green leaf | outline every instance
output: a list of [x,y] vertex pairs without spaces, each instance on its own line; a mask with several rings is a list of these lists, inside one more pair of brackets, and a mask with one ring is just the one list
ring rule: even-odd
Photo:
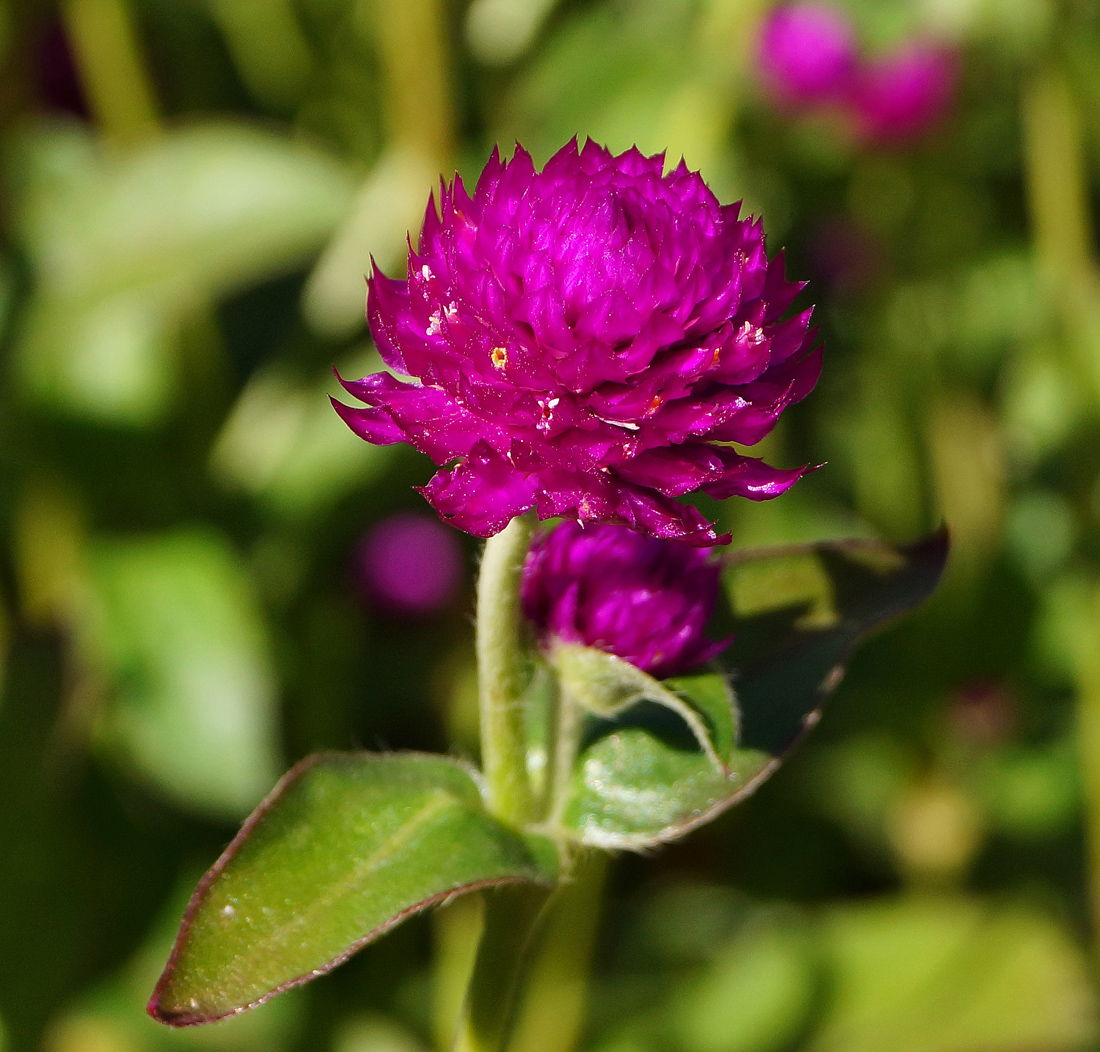
[[[618,717],[645,700],[670,711],[680,718],[715,768],[723,770],[723,763],[716,751],[704,720],[685,700],[640,669],[618,657],[597,648],[559,642],[552,655],[552,662],[557,670],[564,697],[596,716],[608,719]],[[732,717],[727,713],[725,723],[729,726]]]
[[182,320],[209,301],[299,264],[320,247],[350,207],[355,185],[339,163],[314,149],[272,133],[237,125],[212,123],[171,131],[133,152],[113,156],[99,151],[87,134],[72,127],[38,128],[24,139],[11,167],[17,191],[17,226],[36,275],[35,293],[24,317],[18,360],[20,380],[37,399],[70,412],[131,424],[146,424],[158,418],[171,403],[176,387],[175,334]]
[[[797,738],[818,720],[821,703],[840,681],[844,663],[862,636],[873,627],[918,605],[932,592],[944,567],[948,539],[943,531],[915,545],[898,549],[875,541],[845,541],[736,553],[727,571],[736,620],[737,640],[727,655],[735,666],[736,708],[724,719],[721,677],[697,676],[668,682],[660,687],[667,695],[676,690],[682,702],[708,726],[709,749],[670,714],[638,698],[657,700],[651,690],[636,690],[629,698],[623,678],[616,696],[603,673],[595,675],[595,692],[615,703],[603,706],[606,719],[593,729],[578,754],[572,789],[561,814],[565,828],[584,842],[601,847],[639,849],[679,837],[745,797],[771,773]],[[724,768],[712,762],[713,753],[720,755]]]
[[738,634],[725,659],[738,670],[735,679],[740,715],[740,746],[781,756],[806,729],[817,723],[822,703],[840,682],[845,664],[863,636],[873,629],[916,608],[932,594],[942,574],[948,554],[948,535],[944,529],[912,545],[897,547],[873,540],[834,541],[738,554],[726,573]]
[[556,878],[556,851],[545,841],[523,838],[485,812],[476,783],[467,768],[444,757],[416,754],[331,753],[310,757],[289,772],[251,818],[199,886],[185,914],[173,953],[150,1003],[149,1012],[160,1021],[178,1026],[210,1021],[240,1012],[328,970],[411,914],[459,893],[486,886],[521,881],[549,884]]
[[954,1052],[981,1049],[1027,1052],[1034,1049],[1068,1050],[1091,1047],[1097,1036],[1097,1000],[1082,953],[1068,934],[1043,911],[1024,903],[1000,907],[962,898],[913,896],[835,907],[825,913],[823,931],[825,959],[831,961],[830,998],[819,1029],[804,1047],[813,1052]]
[[216,532],[182,530],[157,536],[96,541],[90,548],[90,653],[107,681],[109,692],[98,726],[99,742],[186,807],[221,818],[239,819],[258,803],[284,763],[279,756],[275,685],[266,628],[250,579],[231,546]]
[[666,680],[664,685],[685,699],[705,720],[712,745],[723,765],[727,765],[732,758],[737,739],[737,701],[728,677],[718,672],[710,672],[677,677]]

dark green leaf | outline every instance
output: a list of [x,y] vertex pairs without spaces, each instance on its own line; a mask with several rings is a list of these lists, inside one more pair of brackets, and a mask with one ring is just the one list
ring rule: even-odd
[[741,553],[728,569],[728,582],[737,622],[737,637],[725,659],[738,670],[735,680],[740,716],[740,746],[780,755],[817,719],[821,704],[838,684],[846,662],[862,637],[870,630],[917,607],[931,595],[943,571],[948,552],[948,533],[941,531],[913,545],[896,547],[872,540],[837,541]]
[[288,773],[201,882],[186,912],[172,956],[149,1005],[151,1015],[176,1027],[209,1021],[242,1011],[328,970],[409,915],[458,893],[517,880],[548,884],[554,880],[555,852],[544,842],[526,840],[491,817],[484,809],[470,771],[448,758],[418,754],[331,753],[308,758]]
[[668,682],[710,726],[709,738],[728,770],[717,769],[697,743],[652,706],[619,707],[590,734],[579,755],[571,795],[562,814],[564,825],[585,842],[604,847],[640,848],[678,837],[743,798],[771,773],[800,734],[816,722],[822,702],[839,682],[844,664],[861,637],[872,628],[919,605],[933,591],[948,555],[945,531],[903,549],[872,541],[844,541],[739,553],[731,559],[728,574],[738,637],[727,657],[736,668],[737,710],[732,720],[722,719],[722,677],[692,677]]

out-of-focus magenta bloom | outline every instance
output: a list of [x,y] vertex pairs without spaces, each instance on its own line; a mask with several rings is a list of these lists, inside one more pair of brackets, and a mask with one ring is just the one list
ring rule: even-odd
[[703,632],[717,599],[720,568],[706,550],[644,535],[626,527],[614,525],[584,527],[577,522],[567,522],[536,539],[526,561],[522,586],[523,610],[545,646],[550,647],[555,639],[600,648],[659,678],[684,673],[714,658],[730,641],[711,641]]
[[893,52],[870,60],[862,66],[854,81],[852,103],[859,132],[865,140],[881,143],[899,142],[918,138],[932,129],[946,114],[952,103],[958,76],[958,61],[955,52],[941,45],[924,41],[914,41]]
[[763,24],[758,43],[757,63],[761,78],[770,92],[780,104],[792,107],[818,105],[840,100],[845,95],[856,60],[855,31],[848,17],[835,7],[824,3],[803,2],[777,5],[768,15]]
[[409,382],[383,372],[343,385],[368,408],[335,407],[356,434],[374,443],[409,442],[442,466],[422,492],[441,517],[471,534],[490,537],[525,510],[595,523],[621,523],[650,534],[707,546],[717,541],[714,529],[698,511],[673,499],[698,490],[720,499],[735,495],[765,500],[786,491],[806,469],[778,470],[736,452],[729,443],[755,444],[772,429],[784,407],[810,393],[820,372],[820,351],[811,350],[810,310],[780,320],[803,285],[786,281],[781,256],[767,260],[761,223],[738,218],[738,205],[721,206],[701,178],[683,165],[663,176],[663,156],[645,157],[635,149],[616,156],[589,140],[581,150],[573,140],[538,171],[521,146],[507,163],[494,151],[471,197],[460,180],[441,188],[440,216],[430,202],[417,251],[409,251],[408,280],[391,280],[374,269],[366,308],[372,334],[385,363]]
[[462,555],[455,534],[436,519],[424,514],[402,512],[390,516],[377,524],[364,537],[355,552],[355,571],[358,582],[372,603],[386,612],[416,617],[439,613],[453,601],[460,585],[462,576]]

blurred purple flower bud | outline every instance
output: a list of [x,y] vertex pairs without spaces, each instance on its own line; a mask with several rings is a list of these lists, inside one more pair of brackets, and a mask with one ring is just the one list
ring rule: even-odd
[[355,553],[356,576],[368,599],[382,611],[406,616],[423,617],[439,613],[453,601],[460,586],[462,574],[462,553],[455,534],[435,518],[420,513],[402,512],[390,516],[377,524],[364,536]]
[[839,100],[844,96],[856,59],[855,34],[849,18],[834,6],[812,2],[780,4],[772,10],[764,21],[758,43],[757,61],[760,77],[778,103],[792,108],[819,105]]
[[567,521],[534,541],[525,566],[522,589],[523,610],[547,648],[555,639],[598,648],[622,658],[659,679],[689,671],[714,658],[731,640],[712,641],[703,632],[716,602],[721,568],[707,550],[648,536],[619,525],[586,526]]
[[885,144],[914,140],[932,130],[944,117],[952,104],[959,73],[957,53],[945,46],[925,41],[911,41],[897,50],[870,60],[861,67],[854,80],[852,101],[859,133],[866,141]]
[[367,309],[371,332],[385,364],[411,382],[383,372],[343,385],[368,408],[335,407],[358,436],[379,445],[407,441],[443,467],[421,491],[444,520],[476,536],[494,536],[515,516],[534,508],[539,516],[628,525],[649,534],[706,546],[719,539],[701,512],[674,499],[699,490],[719,499],[738,495],[761,501],[786,491],[806,469],[779,470],[737,452],[730,443],[753,445],[771,431],[785,407],[809,394],[821,369],[808,310],[781,320],[803,285],[786,281],[782,256],[767,260],[761,223],[738,218],[739,205],[721,206],[699,175],[682,163],[665,175],[663,156],[646,157],[634,149],[616,156],[589,140],[581,150],[571,141],[538,172],[521,146],[507,163],[494,151],[471,197],[460,180],[441,188],[440,213],[429,203],[417,252],[409,251],[408,280],[389,279],[376,269],[370,279]]

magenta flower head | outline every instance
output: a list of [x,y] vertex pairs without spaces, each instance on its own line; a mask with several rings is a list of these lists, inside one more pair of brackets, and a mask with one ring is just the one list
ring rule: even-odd
[[763,23],[758,43],[757,62],[760,77],[776,101],[791,108],[819,105],[840,100],[846,92],[856,61],[855,29],[846,15],[835,7],[826,3],[803,2],[779,5],[772,10]]
[[527,558],[522,585],[523,610],[547,650],[555,640],[595,647],[614,654],[660,679],[692,670],[716,656],[730,641],[711,641],[703,632],[716,602],[721,568],[704,549],[643,535],[631,529],[614,525],[584,527],[577,522],[566,522],[536,539]]
[[954,51],[942,45],[925,41],[913,41],[897,50],[869,61],[857,74],[854,84],[852,102],[859,131],[865,140],[877,143],[902,142],[919,138],[940,122],[951,106],[958,78],[958,59]]
[[768,261],[760,222],[738,218],[738,206],[721,206],[701,178],[682,163],[666,176],[661,155],[647,158],[634,148],[616,157],[590,140],[580,151],[573,140],[538,172],[521,146],[510,163],[493,153],[471,197],[459,179],[441,189],[440,215],[430,202],[417,252],[410,250],[407,281],[371,275],[367,307],[370,330],[385,364],[410,381],[381,372],[343,386],[367,408],[335,407],[356,434],[373,443],[409,442],[443,467],[421,491],[443,519],[476,536],[493,536],[515,516],[534,508],[539,516],[628,525],[646,533],[708,546],[719,539],[701,512],[674,499],[700,490],[714,497],[772,498],[788,489],[806,469],[778,470],[739,453],[728,443],[755,444],[771,430],[785,406],[805,396],[815,385],[821,364],[809,326],[810,310],[781,320],[802,285],[785,281],[781,256]]

